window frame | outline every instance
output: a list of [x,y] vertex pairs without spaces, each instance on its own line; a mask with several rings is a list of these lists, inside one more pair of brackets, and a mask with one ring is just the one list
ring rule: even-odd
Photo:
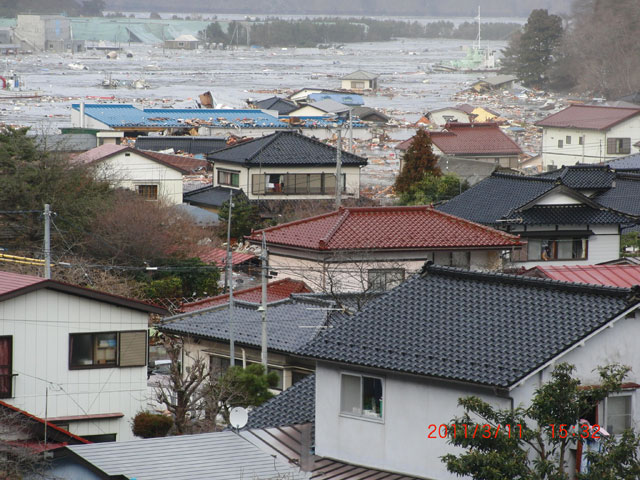
[[[157,201],[159,197],[159,188],[158,184],[135,184],[136,192],[139,196],[148,201]],[[155,191],[155,197],[150,196],[140,190],[148,188]]]
[[[386,403],[385,396],[386,391],[385,378],[377,375],[360,373],[349,371],[341,371],[339,378],[340,385],[339,404],[339,415],[346,417],[369,421],[377,423],[384,423],[385,417],[385,407]],[[379,380],[381,384],[382,392],[380,400],[381,404],[381,413],[379,416],[367,415],[363,414],[363,380],[365,377],[370,379]],[[343,376],[347,376],[358,377],[360,380],[360,391],[359,395],[360,401],[360,414],[342,410],[343,393],[342,384]]]
[[[385,292],[394,288],[404,282],[406,278],[406,270],[403,268],[396,267],[392,268],[375,268],[367,270],[367,282],[368,290],[375,291]],[[375,289],[373,286],[373,282],[371,278],[372,274],[384,274],[384,288],[381,290]],[[401,275],[401,280],[396,284],[392,286],[389,286],[389,274],[400,273]]]
[[[262,196],[314,196],[318,195],[325,196],[335,196],[335,174],[327,172],[318,172],[316,173],[255,173],[251,175],[251,191],[253,195]],[[346,173],[342,173],[342,193],[347,194],[347,177]],[[320,176],[320,182],[319,191],[317,185],[315,188],[311,177]],[[271,182],[276,179],[270,177],[280,177],[279,182]],[[303,176],[305,181],[301,181]],[[268,186],[273,184],[273,188]]]
[[[588,260],[589,256],[589,237],[564,237],[542,238],[531,237],[527,239],[527,261],[540,261],[544,262],[557,261],[575,261]],[[579,257],[561,257],[559,254],[560,248],[559,250],[560,242],[572,241],[572,253],[573,251],[573,242],[583,242],[583,256]],[[553,253],[551,257],[545,259],[543,256],[543,249],[542,242],[547,242],[553,245]],[[533,257],[530,254],[530,248],[538,242],[539,242],[540,252],[539,256]]]
[[612,137],[607,139],[607,154],[609,155],[613,154],[620,155],[626,155],[631,153],[631,137]]
[[565,145],[571,145],[572,141],[572,137],[569,135],[568,134],[565,138]]
[[[148,330],[140,330],[107,331],[89,332],[79,332],[69,333],[68,348],[68,370],[82,370],[108,368],[147,368],[149,361],[149,343]],[[79,335],[92,335],[92,348],[95,348],[95,337],[98,335],[107,335],[110,334],[116,334],[116,341],[115,352],[116,356],[115,363],[103,364],[96,364],[92,357],[93,364],[89,365],[74,365],[72,362],[73,349],[72,348],[72,337]],[[145,332],[145,363],[140,365],[121,365],[120,359],[121,357],[120,353],[121,345],[121,333],[140,333]]]
[[6,392],[0,391],[0,398],[13,398],[13,379],[14,375],[13,370],[13,335],[0,335],[0,341],[4,340],[8,340],[8,351],[9,363],[6,365],[0,365],[0,367],[8,368],[9,373],[6,374],[8,383],[8,388]]
[[[240,188],[240,171],[231,170],[227,169],[217,168],[216,173],[217,184],[219,185],[231,187],[236,188]],[[221,181],[221,175],[229,175],[229,181]],[[233,180],[234,176],[237,177],[237,185],[234,185]]]
[[603,402],[603,415],[604,425],[600,426],[604,428],[612,435],[621,435],[622,432],[616,433],[609,431],[609,400],[612,398],[618,398],[625,397],[629,398],[629,412],[624,414],[624,417],[628,417],[629,421],[629,428],[633,428],[634,408],[634,391],[623,391],[612,394],[605,398]]
[[557,147],[559,148],[563,148],[564,144],[564,143],[563,139],[558,139],[557,143]]

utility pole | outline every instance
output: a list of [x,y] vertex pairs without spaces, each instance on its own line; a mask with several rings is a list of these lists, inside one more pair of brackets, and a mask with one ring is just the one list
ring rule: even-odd
[[349,138],[348,149],[349,153],[353,153],[353,134],[352,113],[352,108],[350,108],[349,111]]
[[51,256],[50,233],[50,216],[51,218],[50,205],[45,203],[44,208],[44,255],[45,259],[44,266],[44,273],[45,279],[51,279]]
[[234,307],[233,298],[232,258],[232,254],[230,245],[231,239],[231,225],[233,201],[233,190],[230,188],[229,197],[229,208],[227,224],[227,262],[226,269],[229,286],[229,328],[230,350],[230,365],[231,367],[235,366],[235,347],[234,330],[233,311]]
[[267,345],[268,341],[267,336],[267,280],[268,258],[266,243],[266,237],[263,230],[262,237],[262,249],[261,253],[262,267],[262,303],[261,307],[262,321],[262,339],[261,343],[262,347],[261,354],[261,360],[265,370],[265,374],[267,371]]
[[338,129],[337,147],[336,158],[336,193],[335,204],[337,210],[341,207],[342,183],[342,175],[341,171],[342,163],[341,155],[342,133],[342,126],[343,125],[339,124]]

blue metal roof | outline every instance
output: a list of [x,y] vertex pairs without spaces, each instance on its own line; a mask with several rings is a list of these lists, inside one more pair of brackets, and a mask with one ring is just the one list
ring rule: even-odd
[[308,96],[309,102],[315,102],[329,99],[342,104],[352,106],[360,106],[365,104],[364,100],[362,96],[354,94],[342,94],[320,93],[313,93]]
[[[303,124],[296,123],[293,127],[300,128],[331,128],[335,126],[335,124],[344,124],[346,128],[348,125],[348,120],[336,117],[328,116],[302,116],[304,117],[293,116],[296,120],[304,122]],[[366,124],[354,118],[352,124],[353,128],[367,128]],[[280,119],[286,121],[293,117],[289,116],[281,116]]]
[[[159,127],[166,128],[202,126],[221,127],[262,128],[288,128],[287,124],[281,122],[275,117],[258,110],[247,109],[241,110],[187,109],[147,109],[141,110],[131,105],[107,104],[88,104],[84,106],[86,115],[111,127]],[[80,110],[79,104],[73,104],[72,108]],[[187,120],[196,120],[195,124],[186,123]]]

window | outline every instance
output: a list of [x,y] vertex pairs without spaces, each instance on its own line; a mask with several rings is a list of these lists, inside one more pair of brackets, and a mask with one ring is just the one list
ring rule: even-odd
[[570,145],[572,141],[572,137],[570,136],[566,136],[566,137],[565,141],[566,145]]
[[382,379],[368,376],[351,374],[341,374],[341,402],[340,411],[347,414],[375,418],[382,418],[383,414],[383,388]]
[[12,386],[13,382],[12,367],[12,336],[2,336],[0,339],[0,398],[12,398]]
[[307,377],[309,374],[309,372],[305,372],[301,371],[293,370],[291,374],[292,375],[291,384],[292,385],[293,385]]
[[563,148],[563,140],[558,140],[558,148]]
[[547,239],[534,239],[528,239],[528,261],[537,260],[549,261],[554,260],[578,260],[587,258],[588,242],[586,238]]
[[368,270],[368,283],[369,289],[376,291],[384,291],[392,289],[404,281],[405,272],[404,269],[396,268],[390,269],[372,269]]
[[70,335],[69,365],[70,369],[113,367],[118,366],[122,367],[145,366],[147,362],[147,331],[127,331],[121,332],[79,333]]
[[[327,173],[320,173],[318,174],[252,174],[252,193],[255,195],[335,195],[335,175]],[[346,193],[346,174],[342,174],[342,191]]]
[[210,357],[210,373],[218,376],[222,376],[230,366],[230,360],[231,359],[212,355]]
[[607,138],[607,154],[630,154],[630,149],[631,143],[630,145],[631,138]]
[[139,195],[148,200],[158,200],[158,185],[137,185],[137,191]]
[[578,139],[579,141],[579,145],[584,145],[585,143],[585,137],[583,134],[581,137],[580,135]]
[[608,432],[613,435],[620,434],[626,429],[631,428],[632,418],[632,399],[631,395],[620,395],[609,397],[605,400],[605,419],[606,417],[605,427]]
[[365,83],[362,81],[351,81],[351,88],[356,89],[364,89],[365,87]]
[[228,171],[217,169],[218,179],[218,184],[223,185],[235,187],[239,187],[240,180],[240,176],[239,172]]

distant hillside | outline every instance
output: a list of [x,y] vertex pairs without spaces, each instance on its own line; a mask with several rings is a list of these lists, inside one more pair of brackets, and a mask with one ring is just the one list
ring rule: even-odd
[[527,17],[533,8],[547,8],[554,12],[567,13],[573,0],[456,0],[452,2],[443,2],[439,0],[399,0],[392,2],[384,0],[307,0],[303,2],[296,0],[273,0],[269,1],[239,0],[232,2],[220,0],[193,0],[178,5],[174,0],[106,0],[107,9],[128,11],[135,10],[165,12],[233,13],[260,14],[299,14],[344,15],[435,16],[476,16],[478,5],[481,6],[483,16],[492,17]]

